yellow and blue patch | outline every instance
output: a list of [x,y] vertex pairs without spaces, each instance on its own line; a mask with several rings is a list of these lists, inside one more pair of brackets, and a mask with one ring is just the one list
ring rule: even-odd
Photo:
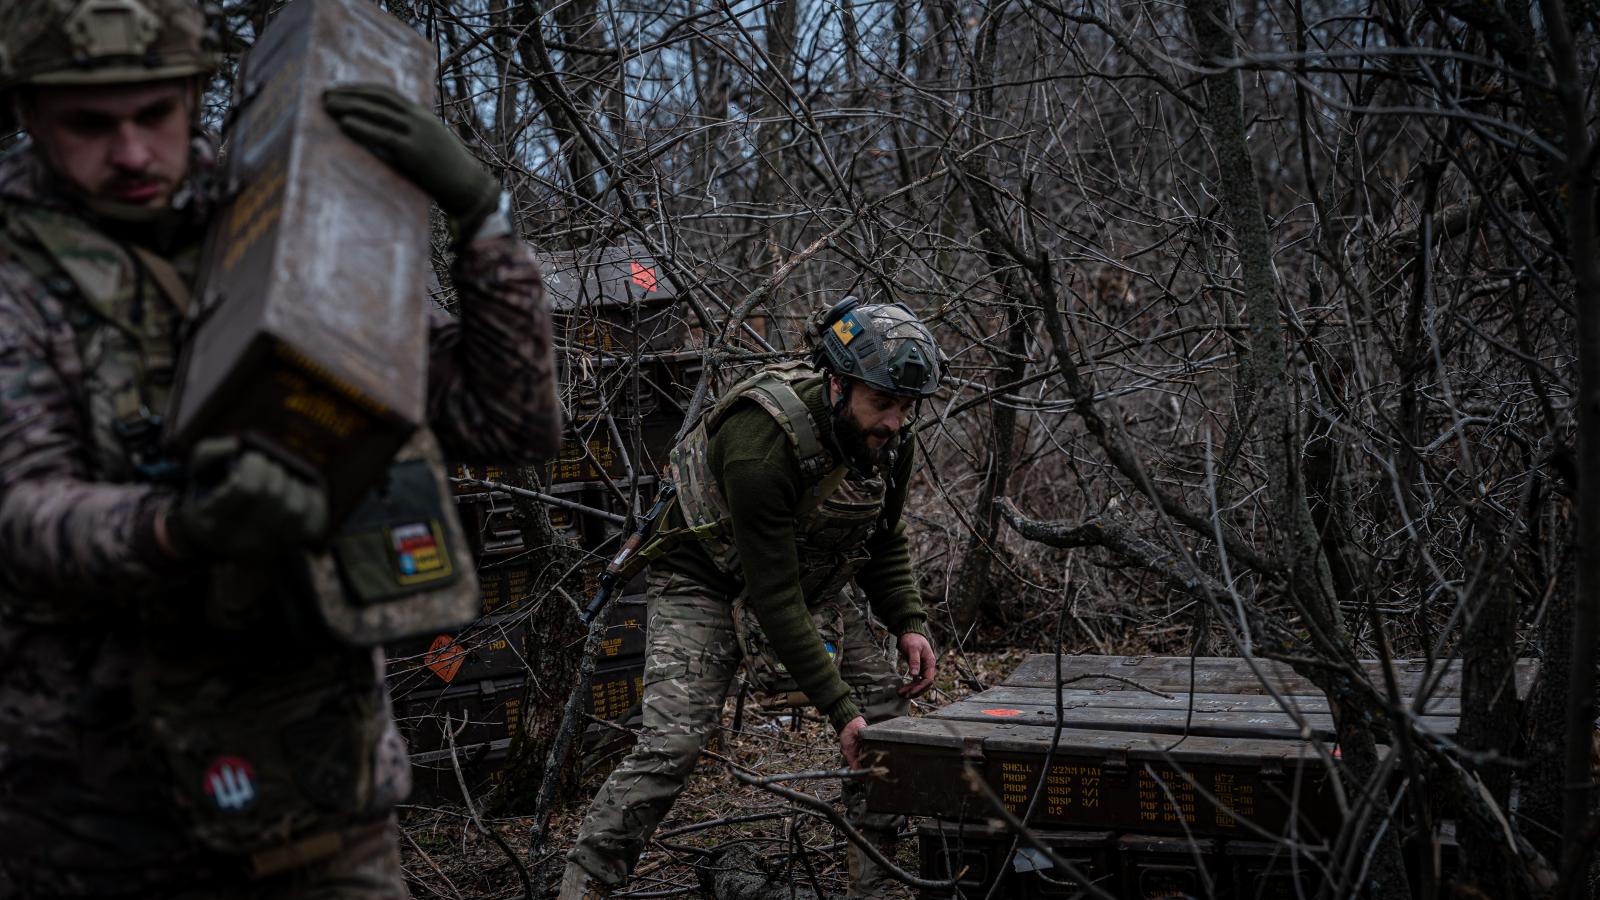
[[864,329],[852,313],[848,313],[832,325],[832,331],[843,345],[847,345]]

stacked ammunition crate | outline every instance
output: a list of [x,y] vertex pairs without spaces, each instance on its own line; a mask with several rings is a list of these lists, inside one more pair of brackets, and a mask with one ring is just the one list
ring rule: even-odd
[[[549,471],[552,489],[576,490],[620,513],[640,510],[652,502],[675,435],[681,425],[697,376],[698,354],[683,351],[689,332],[675,286],[648,254],[629,246],[547,254],[540,257],[559,335],[565,406],[571,419],[568,437]],[[598,719],[627,724],[638,715],[644,665],[646,611],[642,579],[637,579],[614,600],[587,702],[588,712]],[[593,552],[593,577],[620,545],[620,530],[609,528],[584,547]],[[592,750],[615,745],[616,730],[598,724],[585,731],[591,768],[598,763]]]
[[[649,506],[698,375],[698,354],[682,351],[689,336],[674,287],[650,256],[626,246],[592,251],[538,254],[554,316],[563,401],[569,421],[567,437],[538,491],[563,503],[546,506],[558,538],[583,551],[581,571],[584,594],[593,595],[606,560],[620,547],[621,525],[630,510]],[[528,546],[513,520],[510,496],[485,484],[503,482],[503,472],[492,466],[457,470],[457,506],[477,553],[484,617],[458,634],[428,637],[390,647],[389,679],[399,724],[412,753],[416,798],[458,798],[455,769],[459,762],[470,785],[488,780],[504,758],[521,720],[521,709],[544,648],[526,619],[536,583],[551,581],[549,548]],[[644,665],[646,615],[642,575],[624,587],[608,611],[608,624],[585,708],[593,717],[625,725],[637,717]],[[590,769],[615,758],[623,732],[593,724],[585,733],[584,765]]]
[[[415,799],[421,802],[460,801],[455,769],[459,766],[470,790],[477,791],[498,771],[519,725],[528,684],[529,656],[537,651],[525,611],[541,567],[538,557],[523,546],[520,532],[511,525],[508,499],[482,486],[457,484],[457,507],[476,552],[482,603],[482,618],[458,631],[413,639],[388,646],[388,677],[397,722],[411,752]],[[473,477],[499,482],[504,473],[492,467],[470,471]],[[558,532],[574,527],[572,523],[557,523]]]
[[[1330,780],[1338,759],[1328,701],[1316,687],[1283,665],[1258,660],[1255,673],[1240,659],[1076,656],[1057,658],[1029,656],[1004,683],[920,718],[901,717],[864,730],[864,754],[889,775],[869,782],[868,811],[930,817],[918,827],[924,878],[955,881],[951,888],[923,892],[927,898],[985,897],[1034,898],[1079,896],[1087,881],[1123,900],[1188,896],[1281,900],[1314,895],[1324,879],[1326,849],[1342,825]],[[1460,664],[1396,661],[1394,680],[1407,704],[1427,685],[1429,694],[1418,723],[1443,740],[1455,736],[1460,716]],[[1515,689],[1524,698],[1535,676],[1535,663],[1522,660],[1515,670]],[[1028,823],[1034,842],[1020,842],[1003,824],[1002,811]],[[1437,858],[1431,847],[1412,849],[1412,866]],[[1448,870],[1455,863],[1447,837],[1436,856]],[[1368,674],[1383,683],[1378,662],[1368,662]]]
[[[641,510],[653,500],[675,436],[681,426],[699,373],[699,353],[684,351],[690,332],[674,285],[650,256],[632,248],[619,247],[541,256],[559,334],[566,404],[573,420],[568,437],[549,471],[552,486],[582,485],[585,492],[627,499],[615,508]],[[637,725],[644,667],[646,608],[642,577],[625,589],[611,607],[608,627],[586,702],[594,718],[626,726]],[[632,742],[625,732],[597,723],[585,731],[581,766],[588,775],[608,768]],[[610,528],[602,544],[595,546],[595,573],[619,545],[620,533]]]

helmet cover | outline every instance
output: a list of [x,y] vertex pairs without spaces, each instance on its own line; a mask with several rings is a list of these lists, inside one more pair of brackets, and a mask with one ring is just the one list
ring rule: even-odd
[[856,297],[847,297],[816,319],[810,336],[813,344],[813,360],[817,366],[836,375],[856,380],[873,388],[897,395],[924,398],[936,393],[942,375],[939,350],[931,332],[904,303],[862,305]]
[[7,0],[0,4],[0,90],[24,84],[110,84],[160,80],[208,73],[217,69],[217,39],[201,6],[193,0]]

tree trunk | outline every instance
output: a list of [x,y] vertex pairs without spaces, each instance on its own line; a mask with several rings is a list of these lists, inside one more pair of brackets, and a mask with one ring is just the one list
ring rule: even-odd
[[[1354,656],[1301,480],[1301,444],[1286,350],[1281,329],[1277,286],[1266,220],[1246,136],[1243,103],[1237,73],[1227,69],[1204,77],[1206,119],[1216,141],[1221,206],[1237,243],[1249,326],[1248,382],[1254,389],[1250,404],[1263,431],[1270,501],[1283,526],[1276,538],[1276,555],[1287,563],[1289,593],[1312,631],[1312,644],[1322,653],[1344,663]],[[1354,849],[1372,848],[1364,887],[1375,900],[1407,900],[1410,894],[1395,830],[1385,826],[1375,738],[1370,727],[1339,700],[1347,694],[1319,668],[1313,673],[1330,699],[1345,763],[1356,787],[1378,791],[1378,797],[1351,797],[1376,804],[1363,835],[1349,845]],[[1202,64],[1212,65],[1235,57],[1230,0],[1188,0],[1187,13]]]
[[[766,7],[765,52],[768,64],[761,86],[760,118],[757,135],[757,171],[752,202],[759,213],[776,213],[783,198],[785,181],[791,174],[786,166],[784,147],[790,133],[790,91],[797,23],[796,0],[776,0]],[[771,324],[766,337],[778,349],[789,348],[793,334],[800,332],[808,310],[790,308],[793,304],[780,296],[770,298],[767,313]],[[764,231],[763,239],[755,243],[752,269],[770,274],[780,265],[787,251],[789,229],[781,218],[774,218]],[[835,295],[829,302],[842,299]]]
[[[985,609],[998,612],[1001,605],[991,588],[995,555],[992,548],[998,532],[999,513],[994,501],[1005,495],[1013,468],[1017,436],[1017,409],[1007,401],[992,402],[988,447],[985,457],[985,469],[965,554],[956,575],[954,623],[958,633],[964,634]],[[1017,285],[1019,274],[1013,269],[1006,269],[1000,277],[1006,298],[1005,319],[1006,341],[1003,352],[994,353],[1002,384],[1019,381],[1026,375],[1028,338],[1032,331],[1033,318],[1023,313],[1023,297]]]
[[1555,91],[1564,126],[1561,147],[1567,158],[1560,178],[1565,190],[1566,253],[1574,282],[1577,319],[1579,390],[1576,406],[1578,427],[1577,584],[1570,644],[1570,675],[1566,717],[1565,778],[1567,788],[1563,816],[1563,873],[1570,881],[1566,897],[1588,896],[1588,863],[1593,849],[1591,841],[1579,840],[1595,810],[1592,737],[1594,731],[1597,643],[1600,639],[1600,332],[1600,237],[1597,233],[1595,180],[1585,81],[1593,72],[1581,72],[1564,4],[1555,0],[1541,0]]
[[[592,110],[592,85],[587,77],[573,77],[581,73],[548,71],[535,44],[543,42],[543,3],[518,2],[512,5],[512,22],[520,36],[517,41],[518,57],[523,67],[532,74],[528,86],[543,113],[547,116],[563,150],[565,167],[571,190],[578,202],[572,203],[569,210],[574,215],[586,215],[586,207],[599,197],[600,163],[579,136],[579,126],[545,79],[563,77],[574,86],[573,97],[580,111]],[[594,0],[562,4],[559,16],[564,40],[583,16],[593,17]]]
[[1518,816],[1529,842],[1554,865],[1562,857],[1561,822],[1564,787],[1564,735],[1565,707],[1571,673],[1568,642],[1572,629],[1576,581],[1575,549],[1570,547],[1560,554],[1553,592],[1549,598],[1537,644],[1541,648],[1539,676],[1529,700],[1524,728],[1526,743],[1523,755],[1528,761],[1528,768],[1521,774]]
[[[1474,620],[1469,623],[1459,649],[1463,661],[1462,714],[1458,739],[1463,747],[1509,762],[1513,754],[1519,725],[1518,706],[1514,676],[1516,629],[1519,609],[1514,595],[1503,587],[1503,579],[1491,576],[1482,590],[1488,591]],[[1482,826],[1474,817],[1463,817],[1458,824],[1463,876],[1490,897],[1511,897],[1516,880],[1511,876],[1503,832]],[[1510,817],[1511,771],[1505,762],[1495,761],[1476,766],[1474,770],[1499,808]],[[1425,892],[1422,900],[1429,900],[1430,894]]]

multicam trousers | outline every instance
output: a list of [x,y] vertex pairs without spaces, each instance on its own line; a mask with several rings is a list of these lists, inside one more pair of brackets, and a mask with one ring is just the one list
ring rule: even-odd
[[[686,784],[708,736],[719,724],[724,702],[741,661],[729,598],[677,573],[652,573],[649,588],[649,614],[640,735],[630,755],[613,771],[592,802],[569,859],[586,869],[597,881],[614,888],[624,883],[652,834]],[[908,703],[896,693],[900,683],[891,663],[876,648],[867,624],[852,602],[840,602],[843,621],[840,672],[869,724],[907,713]],[[899,817],[866,814],[860,783],[852,780],[843,786],[847,817],[892,858]],[[898,885],[862,854],[851,853],[852,897],[899,896]]]

